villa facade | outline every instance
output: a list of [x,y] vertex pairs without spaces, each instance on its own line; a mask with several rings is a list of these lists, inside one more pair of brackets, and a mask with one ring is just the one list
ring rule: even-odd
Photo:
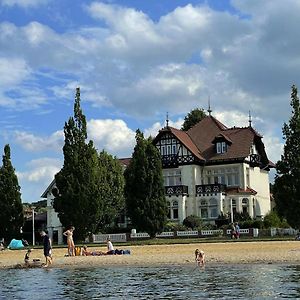
[[163,170],[166,198],[169,209],[168,220],[182,222],[188,215],[195,215],[201,217],[205,222],[214,224],[219,215],[232,215],[236,212],[247,213],[253,218],[261,218],[271,210],[269,183],[269,169],[275,166],[268,158],[262,140],[262,136],[253,129],[250,121],[248,127],[238,128],[239,127],[228,128],[210,114],[187,131],[180,130],[167,126],[160,130],[154,141],[162,157]]

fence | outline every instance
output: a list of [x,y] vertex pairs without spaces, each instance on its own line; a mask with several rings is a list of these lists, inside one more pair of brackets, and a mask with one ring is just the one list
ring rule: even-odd
[[[185,238],[217,236],[231,235],[231,229],[224,230],[218,230],[212,230],[190,231],[162,232],[156,235],[157,238]],[[118,234],[97,234],[92,236],[93,243],[105,243],[108,237],[112,242],[125,242],[129,240],[142,239],[149,239],[150,237],[149,233],[142,232],[138,233],[134,230],[129,234],[122,233]],[[249,229],[240,229],[240,234],[255,237],[267,235],[271,236],[280,235],[297,235],[297,230],[290,228],[272,228],[268,230],[260,230],[256,228]]]
[[109,239],[113,242],[126,242],[127,240],[125,232],[120,234],[96,234],[92,235],[93,243],[103,243],[107,241],[107,239]]

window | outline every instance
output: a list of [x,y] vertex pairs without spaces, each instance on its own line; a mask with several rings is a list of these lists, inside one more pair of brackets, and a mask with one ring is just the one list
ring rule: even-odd
[[247,198],[243,198],[242,201],[242,212],[244,213],[248,213],[249,202]]
[[208,217],[208,209],[206,208],[201,208],[200,213],[201,218],[203,219],[207,219]]
[[173,218],[174,219],[178,219],[178,202],[176,201],[174,201],[172,206]]
[[239,186],[239,177],[238,168],[229,168],[231,169],[227,169],[226,172],[227,185],[230,186]]
[[213,198],[212,197],[209,201],[209,208],[210,214],[210,218],[217,218],[218,216],[218,212],[217,207],[218,203],[217,199]]
[[217,142],[216,145],[216,150],[218,154],[225,153],[227,150],[227,144],[224,142]]
[[165,186],[172,186],[181,185],[181,170],[175,169],[173,170],[165,170],[163,171],[164,183]]

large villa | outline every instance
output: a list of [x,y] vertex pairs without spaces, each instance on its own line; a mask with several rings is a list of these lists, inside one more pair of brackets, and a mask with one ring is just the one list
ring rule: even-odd
[[[172,221],[181,223],[188,215],[196,215],[202,218],[204,222],[214,224],[216,219],[221,215],[232,215],[236,212],[247,213],[253,218],[261,218],[271,210],[269,183],[269,171],[274,165],[268,158],[262,141],[262,137],[251,125],[251,119],[248,127],[235,127],[229,128],[213,117],[209,110],[209,115],[187,131],[180,130],[170,127],[167,122],[165,127],[161,129],[153,141],[161,154],[166,198],[169,209],[168,219]],[[52,190],[55,185],[54,180],[41,196],[47,199],[47,227],[50,236],[59,243],[62,243],[62,226],[52,206],[53,195]],[[130,163],[130,159],[120,159],[123,164]]]

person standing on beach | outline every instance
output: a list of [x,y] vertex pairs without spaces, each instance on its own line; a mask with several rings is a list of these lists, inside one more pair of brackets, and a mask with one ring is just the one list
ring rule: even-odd
[[231,239],[237,238],[236,237],[236,232],[234,223],[231,223],[230,225],[231,235]]
[[51,263],[52,265],[51,248],[51,242],[49,237],[46,233],[45,231],[41,231],[40,235],[43,237],[43,243],[44,255],[46,259],[46,265],[45,263],[44,267],[48,267]]
[[75,256],[75,246],[73,238],[73,233],[75,229],[75,227],[71,226],[70,228],[63,233],[63,235],[67,237],[68,253],[69,256]]
[[236,222],[235,225],[235,235],[236,239],[239,239],[240,235],[240,228],[238,224],[238,222]]

